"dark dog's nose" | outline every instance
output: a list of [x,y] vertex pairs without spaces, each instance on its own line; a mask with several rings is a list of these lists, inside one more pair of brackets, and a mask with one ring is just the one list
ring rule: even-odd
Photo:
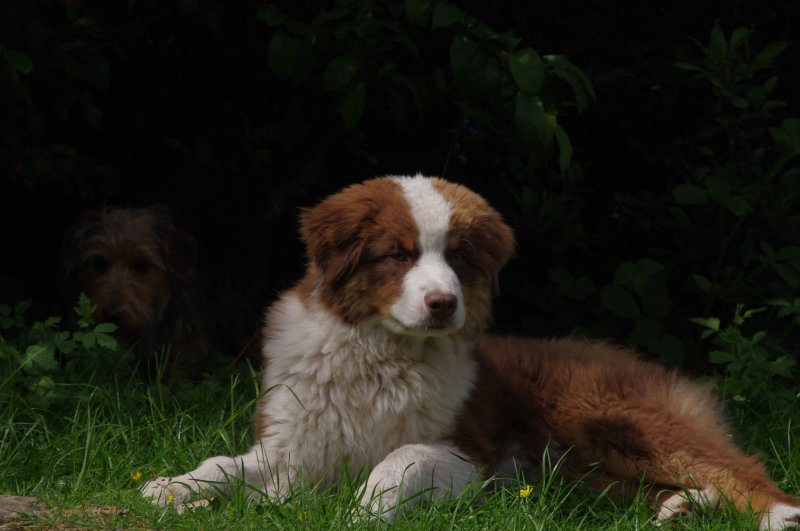
[[113,323],[119,325],[125,315],[124,310],[117,306],[113,306],[115,307],[104,308],[101,313],[102,314],[100,319],[103,321]]
[[454,314],[457,307],[457,297],[452,294],[439,291],[434,291],[425,295],[424,300],[425,304],[430,312],[432,318],[442,321],[450,317]]

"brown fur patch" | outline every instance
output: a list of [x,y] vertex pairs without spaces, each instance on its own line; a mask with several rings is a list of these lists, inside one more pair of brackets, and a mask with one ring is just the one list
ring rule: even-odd
[[[519,458],[536,459],[550,441],[570,449],[565,470],[584,471],[589,464],[599,463],[594,476],[598,485],[617,483],[624,488],[644,481],[660,488],[674,489],[718,487],[724,496],[741,510],[764,511],[774,502],[797,504],[797,499],[780,491],[769,479],[758,458],[745,456],[734,444],[723,419],[720,406],[707,387],[693,383],[684,376],[654,363],[640,360],[629,351],[601,343],[591,343],[565,339],[549,341],[513,338],[483,337],[477,344],[476,353],[484,368],[480,374],[479,390],[462,413],[454,439],[476,462],[487,466],[490,474],[498,449],[515,445],[508,440],[508,432],[491,429],[476,437],[476,426],[520,425],[520,411],[525,411],[522,434],[535,429],[547,435],[539,437],[539,444],[531,447],[529,436],[517,442],[526,452]],[[500,396],[484,395],[481,391],[488,385],[487,391],[501,390]],[[488,407],[481,402],[509,404],[505,407]]]
[[[400,292],[402,279],[414,256],[417,231],[400,186],[390,179],[384,178],[353,185],[326,199],[315,207],[303,212],[301,219],[301,234],[307,246],[308,257],[315,267],[309,269],[309,274],[315,277],[314,286],[319,289],[322,301],[347,322],[353,324],[377,315],[385,315]],[[408,261],[404,262],[395,259],[394,252],[406,252]]]

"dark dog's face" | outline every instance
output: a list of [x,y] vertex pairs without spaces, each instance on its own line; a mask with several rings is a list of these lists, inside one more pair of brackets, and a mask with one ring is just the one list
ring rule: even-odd
[[97,319],[117,323],[122,336],[129,340],[137,339],[161,322],[177,281],[188,277],[192,273],[195,257],[195,246],[191,236],[175,227],[167,210],[153,207],[144,209],[123,209],[109,208],[85,213],[74,227],[69,230],[64,242],[64,263],[67,273],[78,289],[86,293],[98,309]]

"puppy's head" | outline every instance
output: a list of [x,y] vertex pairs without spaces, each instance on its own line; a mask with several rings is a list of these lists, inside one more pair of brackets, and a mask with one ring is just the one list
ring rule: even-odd
[[192,275],[196,254],[194,240],[189,234],[175,227],[170,212],[160,206],[141,209],[108,208],[83,213],[77,223],[66,232],[62,248],[63,265],[68,277],[78,290],[84,291],[98,308],[98,319],[118,323],[122,337],[134,339],[156,326],[162,319],[176,282],[188,279]]
[[375,322],[397,333],[424,337],[446,335],[459,331],[472,335],[484,328],[490,320],[492,294],[497,291],[497,275],[512,253],[514,245],[512,232],[499,215],[484,199],[464,187],[440,179],[418,176],[375,179],[349,187],[302,214],[301,231],[307,247],[314,287],[322,301],[348,323]]

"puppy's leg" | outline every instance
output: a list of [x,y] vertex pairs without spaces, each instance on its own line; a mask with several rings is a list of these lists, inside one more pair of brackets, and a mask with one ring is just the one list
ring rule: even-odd
[[457,496],[472,479],[479,477],[478,471],[468,459],[458,453],[457,449],[447,444],[410,444],[400,447],[389,454],[373,469],[363,487],[361,506],[364,510],[390,521],[401,511],[423,500],[441,500],[450,495]]
[[236,457],[218,456],[207,459],[196,469],[183,475],[172,477],[159,477],[145,484],[141,490],[143,496],[151,499],[154,504],[164,506],[171,504],[179,505],[186,502],[193,494],[209,492],[231,493],[232,482],[242,481],[252,489],[263,489],[264,495],[277,496],[288,490],[289,480],[287,466],[280,470],[271,467],[264,450],[260,445],[256,445],[247,453]]
[[783,492],[771,481],[759,459],[746,456],[733,442],[708,390],[683,378],[675,378],[658,389],[661,393],[656,401],[647,396],[625,397],[624,392],[591,412],[584,413],[578,421],[579,431],[570,435],[582,462],[600,462],[602,470],[623,480],[643,479],[651,483],[673,487],[677,492],[661,502],[658,517],[660,521],[691,512],[693,506],[715,506],[722,498],[741,511],[751,509],[762,515],[761,529],[778,529],[800,525],[800,500]]

